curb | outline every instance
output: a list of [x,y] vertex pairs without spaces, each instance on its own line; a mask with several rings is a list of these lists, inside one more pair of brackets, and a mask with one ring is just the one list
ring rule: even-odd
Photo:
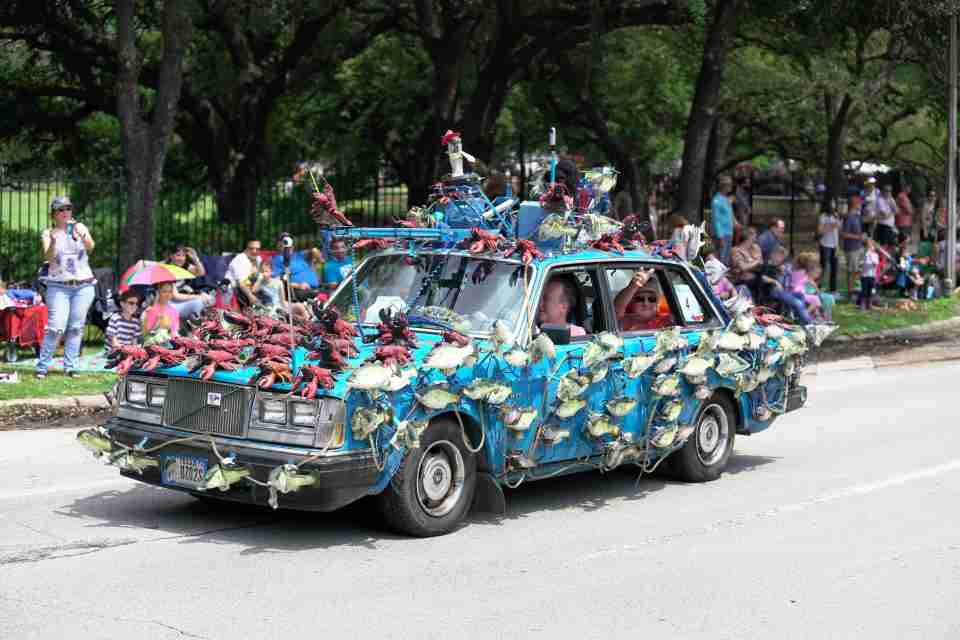
[[19,406],[41,406],[64,409],[71,408],[91,408],[106,409],[111,406],[104,394],[99,394],[95,395],[86,395],[70,397],[50,398],[26,398],[0,401],[0,409],[5,408]]
[[960,316],[953,318],[911,326],[868,333],[860,334],[853,336],[841,335],[828,337],[824,344],[868,340],[898,338],[917,338],[950,330],[960,329]]
[[878,366],[872,357],[866,356],[856,357],[822,363],[817,363],[815,367],[805,368],[803,374],[814,376],[877,368]]

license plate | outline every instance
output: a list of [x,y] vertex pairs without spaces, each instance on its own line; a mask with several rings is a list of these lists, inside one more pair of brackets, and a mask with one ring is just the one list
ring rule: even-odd
[[161,469],[162,482],[166,484],[195,489],[200,487],[207,469],[207,460],[203,458],[187,456],[168,456],[163,458],[163,463]]

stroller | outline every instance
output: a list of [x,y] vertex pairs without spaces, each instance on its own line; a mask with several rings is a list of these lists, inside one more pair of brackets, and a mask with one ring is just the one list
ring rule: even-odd
[[105,333],[110,317],[120,309],[119,308],[114,297],[116,289],[116,277],[113,268],[98,268],[93,270],[96,281],[95,288],[95,297],[88,313],[87,323],[93,325]]

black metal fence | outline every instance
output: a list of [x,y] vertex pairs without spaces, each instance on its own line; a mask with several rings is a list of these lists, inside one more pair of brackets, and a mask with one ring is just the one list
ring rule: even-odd
[[[33,279],[41,263],[40,232],[49,225],[49,205],[54,196],[68,195],[74,203],[75,217],[90,229],[98,245],[91,256],[92,266],[118,269],[117,256],[126,209],[126,191],[122,180],[102,180],[3,176],[0,186],[0,278],[13,282]],[[178,245],[192,246],[203,254],[233,253],[242,249],[246,237],[258,237],[267,248],[272,248],[273,241],[283,231],[293,234],[300,245],[319,241],[319,232],[309,214],[312,186],[309,177],[306,182],[272,181],[259,185],[255,215],[245,223],[226,223],[220,220],[212,191],[185,188],[174,185],[165,186],[154,214],[156,257],[162,259]],[[337,194],[339,208],[357,225],[382,226],[406,212],[406,187],[384,169],[376,175],[367,177],[327,175]]]

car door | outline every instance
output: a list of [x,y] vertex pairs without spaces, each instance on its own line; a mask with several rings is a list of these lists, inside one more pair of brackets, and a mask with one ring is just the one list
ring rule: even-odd
[[590,456],[599,450],[600,443],[586,433],[585,428],[590,415],[602,412],[611,393],[612,378],[608,376],[589,384],[578,397],[570,399],[573,404],[566,404],[558,397],[561,383],[566,377],[590,373],[583,366],[584,351],[596,335],[609,328],[609,304],[600,266],[595,264],[579,264],[552,268],[545,276],[542,293],[553,279],[562,279],[576,285],[579,298],[571,322],[583,328],[585,335],[572,337],[569,344],[555,344],[556,358],[552,363],[532,369],[532,374],[544,380],[544,392],[538,409],[541,420],[538,431],[527,444],[527,456],[539,464],[568,461]]

